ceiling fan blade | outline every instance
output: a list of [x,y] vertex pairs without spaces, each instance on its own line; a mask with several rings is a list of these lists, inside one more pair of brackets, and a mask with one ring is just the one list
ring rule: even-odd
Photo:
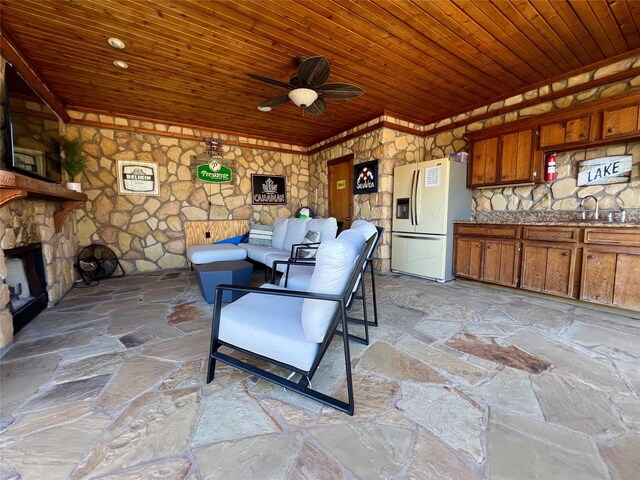
[[266,100],[261,103],[258,108],[269,107],[275,106],[278,105],[285,103],[290,100],[287,94],[277,96]]
[[323,115],[326,109],[326,102],[321,98],[317,98],[312,104],[304,109],[304,112],[314,116],[318,116]]
[[289,89],[293,89],[294,87],[288,83],[275,79],[261,75],[257,74],[249,73],[245,72],[246,75],[254,79],[267,83],[274,85],[283,87]]
[[328,80],[330,73],[330,67],[328,59],[323,56],[315,56],[307,59],[302,62],[298,70],[298,79],[304,84],[308,85],[312,88],[318,87]]
[[321,97],[334,100],[343,100],[355,98],[366,93],[361,88],[351,84],[341,83],[327,83],[317,88],[316,90]]

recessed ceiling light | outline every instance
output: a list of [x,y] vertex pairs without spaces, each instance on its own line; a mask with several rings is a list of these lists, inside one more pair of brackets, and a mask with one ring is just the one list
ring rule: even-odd
[[128,68],[128,64],[125,62],[120,60],[116,60],[112,63],[117,67],[122,69],[126,69]]
[[272,110],[272,107],[266,106],[264,107],[258,106],[257,109],[263,112],[268,112]]
[[109,45],[117,49],[124,49],[125,45],[123,41],[115,37],[112,37],[108,39],[108,41]]

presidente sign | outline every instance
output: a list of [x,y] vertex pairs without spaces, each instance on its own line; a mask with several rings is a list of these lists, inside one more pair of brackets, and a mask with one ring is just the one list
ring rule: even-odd
[[232,180],[232,172],[230,168],[224,166],[216,160],[212,160],[209,164],[205,164],[197,166],[197,177],[200,181],[212,183],[230,183]]

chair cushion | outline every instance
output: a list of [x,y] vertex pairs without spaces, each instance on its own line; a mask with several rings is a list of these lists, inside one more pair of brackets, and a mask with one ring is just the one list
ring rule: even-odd
[[[364,236],[356,230],[346,230],[336,239],[332,239],[321,243],[316,256],[316,264],[309,285],[308,291],[316,293],[343,294],[351,275],[356,261],[365,243]],[[302,311],[302,323],[305,336],[308,341],[322,342],[324,336],[336,310],[338,304],[335,302],[311,299],[305,299]]]
[[[280,279],[279,286],[285,287],[285,278],[287,283],[286,288],[293,290],[308,291],[310,282],[314,269],[315,264],[309,264],[305,265],[290,265],[288,279],[286,279],[284,274]],[[284,268],[278,268],[279,271],[284,271],[287,266],[281,266]]]
[[273,226],[257,223],[251,223],[250,226],[249,244],[257,245],[262,246],[271,246],[271,242],[273,233]]
[[283,241],[283,249],[290,253],[292,245],[301,243],[307,231],[307,227],[306,226],[309,219],[305,218],[289,218],[287,224],[287,229],[286,234]]
[[284,249],[284,240],[286,233],[287,228],[288,218],[279,218],[281,217],[275,219],[273,226],[273,234],[271,242],[271,246],[278,249]]
[[246,258],[247,254],[246,250],[235,245],[225,243],[223,244],[197,245],[188,247],[187,252],[188,259],[194,264],[204,264],[213,262],[226,261],[243,260]]
[[357,230],[365,236],[365,240],[369,240],[372,236],[377,235],[378,232],[375,226],[370,222],[363,220],[356,220],[349,228]]
[[307,224],[307,231],[316,231],[320,233],[320,243],[326,240],[335,238],[337,234],[337,221],[333,216],[328,218],[316,219],[310,219]]
[[219,336],[220,340],[238,347],[298,368],[304,371],[309,371],[319,347],[318,343],[306,341],[301,322],[301,314],[303,306],[303,299],[282,296],[251,293],[222,308],[221,312]]

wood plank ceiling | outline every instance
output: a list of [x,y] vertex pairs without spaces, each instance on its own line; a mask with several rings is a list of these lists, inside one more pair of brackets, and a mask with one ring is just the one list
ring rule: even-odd
[[[303,146],[311,145],[385,112],[426,124],[471,109],[549,79],[557,78],[613,58],[622,58],[640,53],[640,1],[601,0],[577,1],[543,0],[478,1],[374,0],[181,0],[0,0],[1,30],[66,108],[118,114],[209,128],[216,132],[231,132]],[[330,81],[353,83],[366,90],[366,95],[347,101],[328,100],[327,112],[321,117],[306,115],[290,101],[265,114],[256,108],[264,99],[287,93],[283,88],[264,84],[244,75],[248,71],[286,81],[295,70],[294,57],[301,55],[327,55],[332,67]],[[111,48],[106,40],[114,35],[126,43],[124,51]],[[128,62],[129,68],[122,71],[111,64],[116,58]]]

